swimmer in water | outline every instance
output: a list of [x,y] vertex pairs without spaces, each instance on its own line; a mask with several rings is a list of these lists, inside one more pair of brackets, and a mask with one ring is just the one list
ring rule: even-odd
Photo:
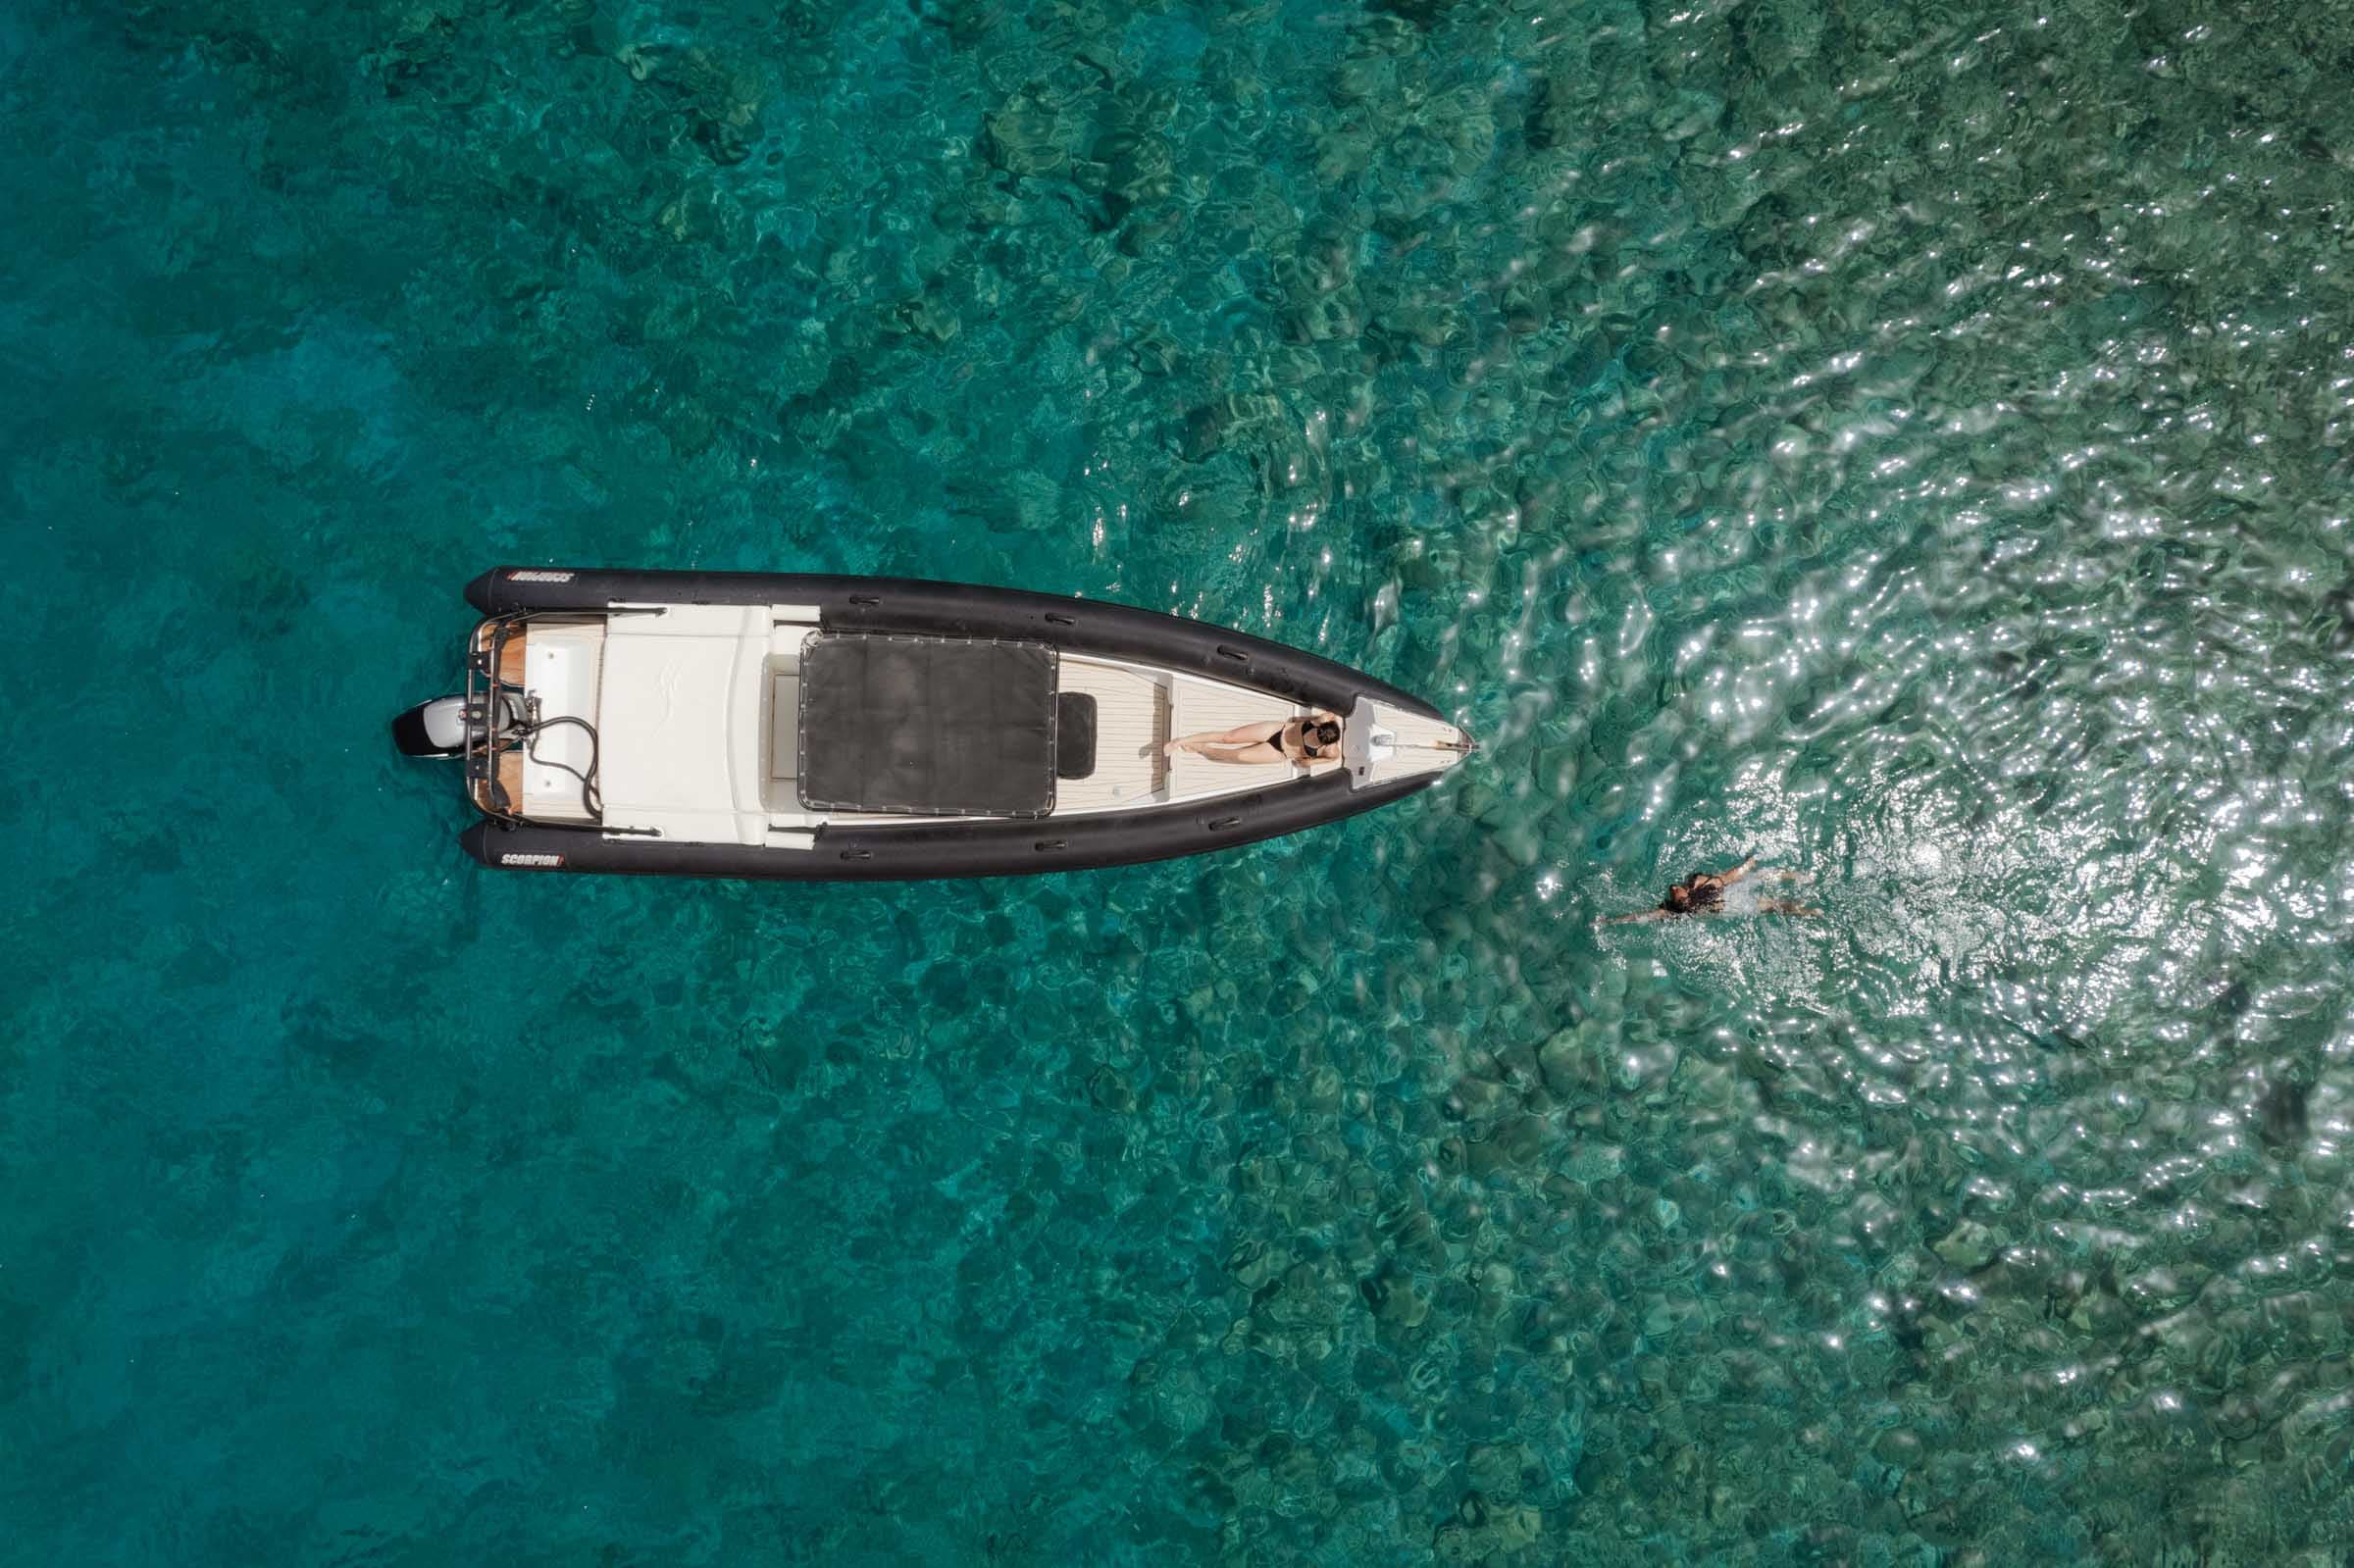
[[1667,894],[1654,910],[1612,918],[1611,924],[1657,921],[1688,915],[1779,914],[1805,918],[1819,915],[1820,910],[1784,899],[1758,898],[1752,907],[1736,909],[1727,906],[1723,897],[1725,889],[1751,877],[1788,881],[1802,880],[1802,873],[1769,868],[1762,873],[1755,872],[1756,857],[1752,856],[1740,865],[1722,873],[1696,873],[1669,887]]

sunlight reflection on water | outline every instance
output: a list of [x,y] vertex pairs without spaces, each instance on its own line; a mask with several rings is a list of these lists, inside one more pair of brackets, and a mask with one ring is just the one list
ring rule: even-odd
[[[1643,6],[854,7],[713,4],[674,16],[570,0],[547,7],[39,9],[0,19],[0,206],[18,236],[0,337],[26,382],[0,422],[22,531],[8,731],[26,865],[16,992],[37,998],[0,1074],[9,1148],[45,1173],[9,1214],[0,1360],[32,1539],[82,1561],[140,1532],[172,1559],[601,1552],[692,1561],[1500,1561],[2321,1560],[2348,1545],[2350,994],[2343,960],[2353,828],[2343,164],[2354,151],[2330,13]],[[382,757],[381,717],[446,674],[455,582],[495,558],[887,572],[1053,586],[1237,624],[1384,674],[1457,711],[1484,748],[1442,791],[1338,831],[1171,868],[945,890],[517,885],[450,860],[451,800]],[[1819,915],[1599,926],[1747,855],[1803,873]],[[322,727],[300,757],[214,722],[262,704]],[[145,748],[98,811],[86,781],[130,735]],[[247,813],[311,829],[257,845]]]

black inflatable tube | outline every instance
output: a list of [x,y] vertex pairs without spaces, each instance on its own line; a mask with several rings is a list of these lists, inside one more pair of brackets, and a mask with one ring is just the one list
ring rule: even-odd
[[885,828],[828,825],[818,829],[813,849],[687,842],[636,836],[608,836],[595,828],[568,829],[479,821],[461,835],[466,852],[486,867],[572,872],[801,881],[892,881],[988,877],[1105,868],[1235,847],[1342,819],[1403,799],[1435,782],[1436,775],[1417,776],[1352,792],[1345,776],[1336,772],[1243,794],[1127,813],[1029,821],[955,822]]
[[943,635],[1021,638],[1227,680],[1347,714],[1359,694],[1429,719],[1445,717],[1424,700],[1331,660],[1217,626],[1120,604],[1011,589],[915,580],[819,575],[500,567],[480,576],[465,589],[468,601],[486,616],[529,610],[601,610],[613,603],[650,602],[730,605],[786,603],[817,606],[824,630],[924,632]]

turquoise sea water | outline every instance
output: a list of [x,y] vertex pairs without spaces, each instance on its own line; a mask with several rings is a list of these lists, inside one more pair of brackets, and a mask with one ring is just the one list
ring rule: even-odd
[[[2328,7],[1765,3],[560,3],[26,4],[0,10],[0,734],[9,757],[0,981],[0,1562],[31,1564],[2314,1563],[2354,1551],[2354,983],[2349,983],[2353,54]],[[466,577],[502,561],[911,573],[1122,598],[1296,641],[1433,695],[1488,742],[1455,782],[1395,811],[1211,860],[1028,882],[832,889],[488,876],[459,858],[454,781],[390,754],[384,722],[454,672]],[[1821,920],[1596,928],[1683,873],[1756,854],[1810,874]]]

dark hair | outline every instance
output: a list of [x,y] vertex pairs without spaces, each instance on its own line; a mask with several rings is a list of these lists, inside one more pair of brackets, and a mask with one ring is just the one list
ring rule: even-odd
[[1332,721],[1302,720],[1300,736],[1303,752],[1311,758],[1321,754],[1320,749],[1332,746],[1340,737],[1340,726]]
[[1683,883],[1671,885],[1666,896],[1660,902],[1659,909],[1674,915],[1719,906],[1722,898],[1721,887],[1713,881],[1703,881],[1706,873],[1695,873]]

